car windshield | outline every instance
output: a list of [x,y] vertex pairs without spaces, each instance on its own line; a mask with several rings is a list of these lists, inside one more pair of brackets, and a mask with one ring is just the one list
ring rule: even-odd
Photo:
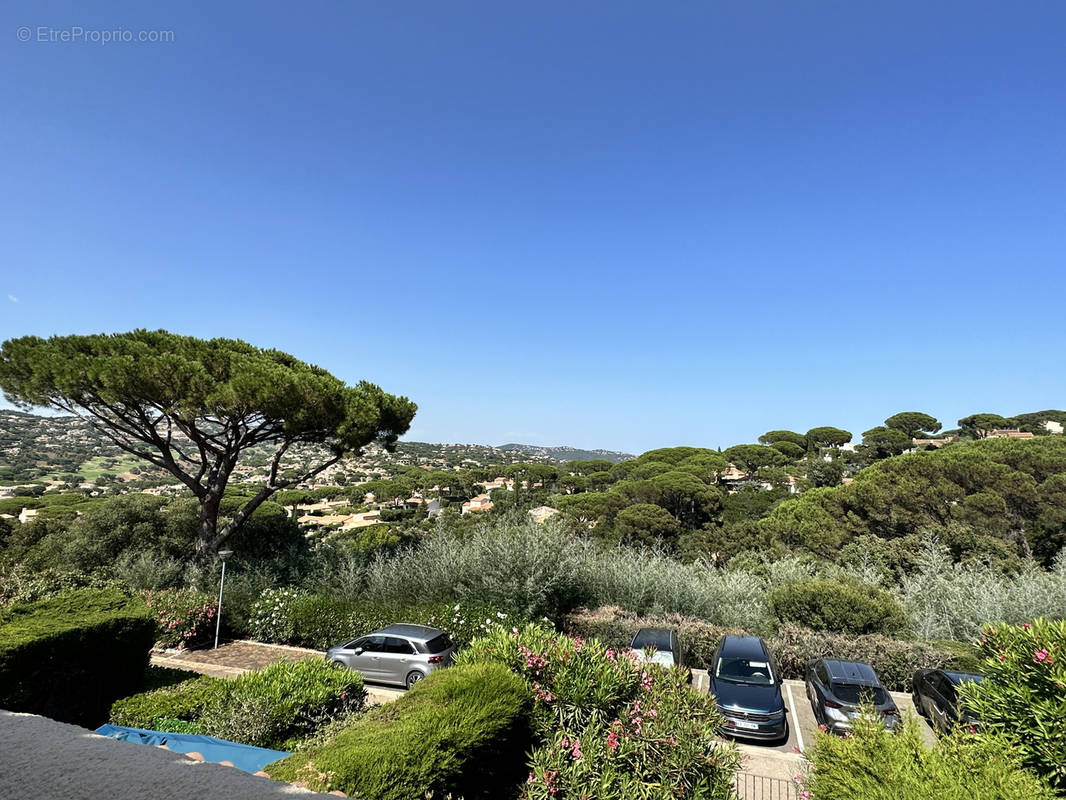
[[716,677],[730,682],[761,685],[771,685],[775,682],[769,662],[739,658],[721,657],[718,662],[715,673]]
[[858,705],[864,702],[871,703],[876,706],[882,705],[889,701],[885,691],[879,687],[875,687],[846,683],[832,683],[832,694],[841,701],[853,705]]
[[452,647],[452,643],[447,634],[441,634],[425,643],[426,650],[432,654],[439,653]]
[[633,652],[640,661],[648,661],[666,666],[674,666],[674,660],[672,652],[665,650],[658,650],[653,652],[649,659],[645,650],[641,649],[633,649]]

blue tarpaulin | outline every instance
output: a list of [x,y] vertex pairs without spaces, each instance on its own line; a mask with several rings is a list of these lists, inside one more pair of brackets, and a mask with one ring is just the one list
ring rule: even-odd
[[208,762],[230,761],[236,768],[254,774],[268,764],[290,755],[286,752],[240,744],[204,735],[182,734],[139,729],[105,724],[96,729],[96,733],[113,738],[136,743],[156,746],[165,744],[171,751],[182,753],[197,752]]

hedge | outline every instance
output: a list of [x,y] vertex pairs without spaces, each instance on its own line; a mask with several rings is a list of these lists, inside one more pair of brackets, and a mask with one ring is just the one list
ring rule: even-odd
[[818,578],[786,584],[775,588],[769,595],[769,609],[779,623],[818,630],[855,634],[896,634],[906,629],[907,618],[903,608],[893,595],[884,589],[855,580]]
[[0,707],[15,711],[38,714],[93,729],[106,720],[112,702],[143,684],[157,627],[145,604],[117,589],[72,589],[38,601],[8,606],[0,610]]
[[428,625],[446,630],[458,646],[464,646],[498,622],[521,626],[525,619],[502,613],[492,607],[479,604],[437,604],[413,606],[369,603],[327,594],[310,594],[294,588],[271,589],[263,592],[252,608],[249,626],[252,637],[262,641],[281,644],[292,644],[323,650],[398,622]]
[[267,748],[288,749],[298,740],[308,736],[333,719],[351,714],[364,708],[365,694],[361,673],[334,665],[321,658],[297,662],[277,662],[265,668],[223,682],[204,708],[199,721],[206,733],[224,739]]
[[988,800],[1053,800],[1055,793],[1035,775],[1022,768],[1022,758],[1006,739],[993,737],[982,740],[961,731],[941,738],[931,749],[924,744],[918,721],[907,719],[900,730],[889,732],[874,719],[859,719],[850,738],[817,733],[813,745],[804,753],[813,762],[802,782],[800,796],[807,800],[848,800],[853,797],[868,800],[957,800],[964,797]]
[[[178,732],[188,732],[187,725],[198,720],[207,704],[218,692],[223,679],[206,676],[200,676],[169,687],[137,694],[118,700],[111,707],[110,720],[111,724],[145,729]],[[175,722],[181,722],[181,726],[174,726]]]
[[362,676],[355,671],[340,669],[324,660],[314,659],[298,662],[279,662],[233,679],[223,679],[203,676],[169,687],[131,696],[115,702],[111,710],[111,723],[119,725],[176,732],[199,732],[250,745],[286,749],[331,720],[361,710],[365,699]]
[[523,681],[500,664],[464,665],[434,672],[399,699],[368,714],[328,743],[295,754],[265,768],[274,779],[306,782],[310,788],[321,791],[341,790],[349,795],[384,800],[406,800],[428,796],[486,800],[512,796],[526,775],[526,753],[532,742],[531,724],[532,698]]
[[[870,663],[888,690],[910,691],[913,673],[919,669],[961,665],[968,660],[969,647],[958,643],[909,642],[875,634],[853,635],[815,631],[787,625],[765,640],[777,661],[784,678],[803,679],[807,661],[817,658],[832,657]],[[640,627],[667,627],[677,630],[682,663],[692,668],[709,669],[715,648],[725,634],[745,631],[715,626],[697,619],[674,614],[640,616],[616,607],[607,606],[593,611],[581,608],[564,618],[564,628],[569,634],[598,639],[612,648],[626,649]]]

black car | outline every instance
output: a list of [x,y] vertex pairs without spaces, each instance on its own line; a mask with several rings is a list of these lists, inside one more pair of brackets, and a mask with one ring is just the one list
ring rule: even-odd
[[961,706],[958,687],[965,682],[980,682],[984,676],[974,674],[933,669],[917,671],[913,679],[913,699],[916,711],[929,719],[933,726],[942,731],[948,731],[959,725],[972,725],[978,722],[977,717]]
[[723,638],[713,657],[710,672],[710,689],[725,720],[725,732],[735,737],[768,740],[784,740],[788,735],[785,706],[781,693],[781,678],[775,662],[762,639],[750,636],[728,635]]
[[647,658],[647,651],[653,651],[648,660],[666,666],[676,666],[680,664],[680,651],[676,634],[672,629],[658,628],[641,628],[635,635],[631,644],[631,650],[641,658]]
[[900,713],[890,695],[883,687],[872,667],[867,663],[830,659],[819,659],[808,663],[805,679],[807,695],[810,701],[817,721],[832,733],[844,734],[852,729],[852,721],[863,705],[872,706],[874,711],[881,714],[886,728],[893,730],[900,721]]

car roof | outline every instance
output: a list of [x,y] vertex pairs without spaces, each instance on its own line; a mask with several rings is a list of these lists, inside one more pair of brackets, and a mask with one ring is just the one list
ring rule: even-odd
[[419,641],[428,641],[444,633],[444,631],[428,626],[414,624],[398,623],[389,626],[381,630],[376,632],[377,634],[396,635]]
[[720,655],[731,658],[744,658],[765,660],[768,656],[768,649],[760,637],[729,634],[724,637],[721,646]]
[[825,666],[831,681],[836,681],[878,687],[882,686],[872,666],[863,662],[836,660],[838,659],[823,659],[822,662]]
[[642,649],[650,645],[653,645],[660,649],[668,649],[672,647],[673,643],[673,630],[664,628],[641,628],[635,635],[632,641],[631,647],[635,649]]
[[983,680],[984,676],[978,674],[949,671],[942,671],[952,684],[958,685],[965,682],[979,682]]

